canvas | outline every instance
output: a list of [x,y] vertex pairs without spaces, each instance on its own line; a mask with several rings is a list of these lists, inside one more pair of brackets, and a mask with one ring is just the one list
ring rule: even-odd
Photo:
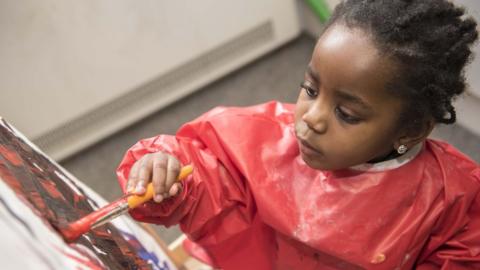
[[176,269],[171,260],[149,233],[127,216],[122,216],[107,224],[88,232],[73,243],[66,243],[54,227],[76,220],[106,204],[107,202],[43,153],[32,143],[6,121],[0,118],[0,227],[0,259],[3,269],[156,269],[161,270]]

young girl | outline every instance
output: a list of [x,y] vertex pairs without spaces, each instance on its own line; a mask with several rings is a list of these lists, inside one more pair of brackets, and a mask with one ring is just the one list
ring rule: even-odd
[[[463,92],[465,87],[463,68],[470,58],[470,47],[477,38],[476,23],[471,19],[465,19],[463,10],[444,0],[346,0],[338,6],[324,32],[319,39],[307,69],[296,105],[273,102],[246,108],[216,108],[182,127],[175,137],[163,135],[141,141],[130,149],[118,169],[118,175],[125,192],[143,193],[148,182],[152,181],[155,188],[154,201],[130,212],[137,220],[170,226],[179,223],[182,230],[206,251],[212,264],[223,269],[480,269],[480,167],[447,143],[426,139],[436,123],[455,123],[455,111],[451,104],[453,98]],[[174,181],[182,164],[194,164],[194,174],[180,185]]]

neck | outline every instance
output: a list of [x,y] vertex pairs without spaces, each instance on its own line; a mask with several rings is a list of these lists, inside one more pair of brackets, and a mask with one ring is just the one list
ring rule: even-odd
[[380,162],[389,160],[394,159],[400,156],[400,155],[397,151],[393,150],[391,151],[385,155],[378,157],[368,161],[367,163],[372,164]]

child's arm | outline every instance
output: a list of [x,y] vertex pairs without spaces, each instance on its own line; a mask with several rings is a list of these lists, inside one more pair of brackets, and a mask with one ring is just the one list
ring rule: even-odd
[[[194,168],[192,176],[184,180],[184,186],[180,194],[160,203],[150,202],[131,211],[131,215],[137,220],[145,222],[161,224],[168,226],[180,223],[182,230],[195,239],[215,235],[215,239],[224,239],[244,229],[248,228],[254,214],[254,206],[250,192],[247,188],[243,178],[232,164],[225,165],[209,150],[198,147],[202,144],[197,141],[186,140],[164,135],[140,141],[129,150],[117,171],[121,186],[126,191],[125,186],[133,164],[146,154],[161,151],[167,152],[178,158],[183,165],[192,164]],[[229,228],[226,231],[220,228]],[[222,232],[229,232],[223,235]]]
[[[133,217],[140,221],[170,226],[176,224],[180,224],[181,229],[193,239],[204,244],[215,244],[250,228],[256,212],[256,208],[245,174],[245,170],[242,166],[242,160],[254,158],[245,153],[253,153],[242,149],[252,149],[246,143],[247,138],[238,136],[238,125],[244,126],[247,120],[245,114],[219,108],[183,126],[175,136],[162,135],[152,138],[140,141],[128,150],[118,168],[117,173],[121,187],[126,193],[126,185],[133,165],[147,154],[161,151],[175,157],[181,165],[193,164],[193,174],[182,182],[183,186],[180,193],[159,203],[151,202],[137,208],[130,212]],[[261,118],[261,124],[265,125],[265,119]],[[256,147],[256,142],[252,142],[252,147]]]

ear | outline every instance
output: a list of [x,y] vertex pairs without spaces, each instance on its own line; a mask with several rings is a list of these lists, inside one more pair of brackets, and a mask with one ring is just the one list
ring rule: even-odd
[[433,119],[429,119],[424,121],[423,125],[417,125],[416,129],[411,128],[402,132],[398,138],[395,141],[393,146],[396,151],[400,145],[405,145],[409,149],[410,149],[417,144],[424,141],[429,135],[432,131],[435,126],[435,122]]

